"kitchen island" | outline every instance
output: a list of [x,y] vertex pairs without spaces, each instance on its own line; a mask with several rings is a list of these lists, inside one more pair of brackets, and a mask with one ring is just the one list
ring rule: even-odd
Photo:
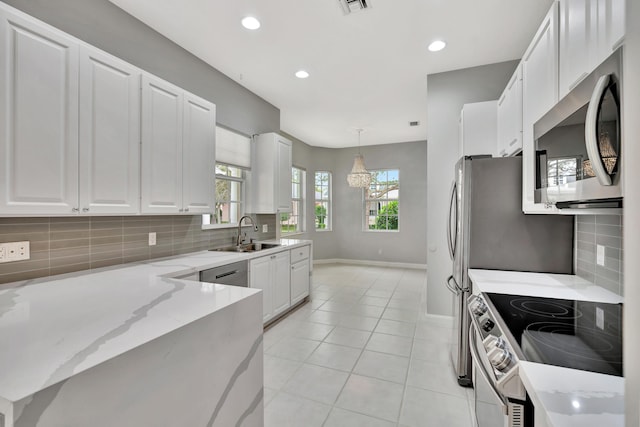
[[[518,374],[535,408],[535,427],[598,427],[603,426],[624,427],[624,377],[522,360],[518,362]],[[469,269],[469,276],[474,286],[473,293],[489,293],[551,298],[609,304],[619,304],[623,302],[622,297],[577,276],[571,275]]]
[[65,426],[195,426],[263,426],[262,294],[260,290],[169,278],[236,260],[239,255],[205,252],[85,274],[79,273],[55,280],[42,279],[5,287],[0,290],[0,420],[4,427]]

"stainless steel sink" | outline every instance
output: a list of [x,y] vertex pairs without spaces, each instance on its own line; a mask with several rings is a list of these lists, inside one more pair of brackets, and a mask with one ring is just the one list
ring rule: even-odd
[[255,243],[245,244],[237,246],[236,245],[213,249],[210,249],[210,251],[228,252],[254,252],[281,246],[280,244],[274,243],[263,243],[257,242]]

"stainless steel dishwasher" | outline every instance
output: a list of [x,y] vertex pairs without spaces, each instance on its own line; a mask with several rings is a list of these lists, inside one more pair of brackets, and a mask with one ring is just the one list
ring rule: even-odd
[[231,285],[244,287],[248,287],[248,265],[247,261],[242,261],[201,271],[200,274],[200,281],[203,282]]

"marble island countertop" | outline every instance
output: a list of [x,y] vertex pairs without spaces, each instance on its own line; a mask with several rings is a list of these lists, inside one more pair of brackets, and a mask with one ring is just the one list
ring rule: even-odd
[[[525,361],[520,361],[518,365],[520,377],[535,407],[536,424],[551,427],[598,427],[603,426],[624,427],[624,378],[620,377]],[[617,304],[624,302],[622,297],[577,276],[570,275],[469,269],[469,276],[473,283],[473,293],[483,292],[546,297]]]
[[205,251],[159,260],[126,265],[97,272],[80,272],[62,277],[23,282],[0,288],[0,402],[15,402],[104,362],[259,292],[255,289],[198,282],[172,278],[241,260],[267,255],[281,250],[309,244],[308,241],[282,239],[282,247],[250,253],[236,253]]

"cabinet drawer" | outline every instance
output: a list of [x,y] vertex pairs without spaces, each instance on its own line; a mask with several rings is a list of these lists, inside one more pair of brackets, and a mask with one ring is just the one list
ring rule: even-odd
[[291,264],[293,264],[301,260],[308,259],[310,255],[310,248],[309,245],[297,248],[291,250]]

